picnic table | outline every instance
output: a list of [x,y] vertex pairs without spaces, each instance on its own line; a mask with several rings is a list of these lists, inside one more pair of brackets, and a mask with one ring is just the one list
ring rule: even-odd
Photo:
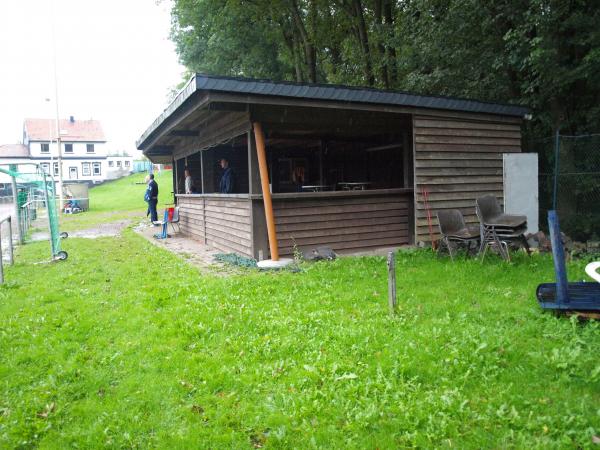
[[326,185],[302,185],[302,191],[309,192],[320,192],[326,190],[327,190],[328,186]]
[[341,182],[337,183],[342,187],[343,190],[365,190],[372,183],[368,182]]

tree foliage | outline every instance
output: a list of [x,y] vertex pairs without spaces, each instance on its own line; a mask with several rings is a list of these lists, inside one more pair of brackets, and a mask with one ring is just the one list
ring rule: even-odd
[[564,132],[573,133],[600,130],[600,84],[597,80],[600,67],[600,6],[594,0],[499,0],[493,2],[474,0],[174,0],[172,12],[172,35],[182,62],[189,70],[213,74],[253,77],[295,81],[336,83],[408,90],[423,93],[458,96],[527,105],[533,110],[535,120],[528,126],[533,135],[546,135],[558,127]]

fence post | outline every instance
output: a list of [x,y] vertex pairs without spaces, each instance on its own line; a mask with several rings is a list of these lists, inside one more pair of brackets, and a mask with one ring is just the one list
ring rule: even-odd
[[8,224],[8,244],[9,260],[9,264],[12,265],[14,264],[13,246],[12,235],[12,218],[10,215],[7,220]]
[[387,259],[388,275],[388,306],[390,315],[394,315],[396,308],[396,281],[395,262],[394,253],[389,251]]
[[554,176],[553,197],[552,210],[556,211],[557,205],[557,190],[559,171],[559,164],[560,142],[560,136],[558,128],[555,137],[555,161]]
[[[20,206],[18,202],[18,196],[16,178],[13,176],[11,176],[12,189],[13,195],[13,200],[15,212],[15,216],[18,224],[20,224]],[[18,226],[18,239],[20,244],[23,244],[24,240],[24,236],[22,228]],[[13,170],[13,164],[9,167]]]
[[0,226],[0,284],[3,284],[4,282],[3,262],[1,246],[1,223]]

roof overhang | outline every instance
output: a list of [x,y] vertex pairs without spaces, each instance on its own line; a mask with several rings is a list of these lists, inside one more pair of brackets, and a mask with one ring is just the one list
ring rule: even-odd
[[[174,153],[182,148],[194,148],[197,152],[204,145],[214,145],[218,139],[226,140],[234,133],[250,127],[249,105],[282,105],[402,113],[433,114],[442,111],[507,117],[519,121],[529,114],[529,108],[516,105],[491,103],[458,98],[419,95],[403,92],[344,86],[307,84],[209,76],[196,73],[169,105],[141,136],[135,145],[153,162],[171,162]],[[218,123],[229,127],[230,133],[222,133],[217,137],[213,131],[212,136],[202,136],[206,124],[213,124],[214,129]]]

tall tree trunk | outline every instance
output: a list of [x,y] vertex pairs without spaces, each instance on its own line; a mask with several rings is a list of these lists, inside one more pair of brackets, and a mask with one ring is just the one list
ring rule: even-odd
[[[397,56],[395,46],[387,44],[386,48],[388,65],[388,71],[390,84],[395,87],[396,85],[398,76],[397,71]],[[386,29],[392,39],[395,34],[394,30],[393,5],[392,0],[383,0],[383,12]]]
[[315,48],[307,32],[299,10],[298,5],[296,0],[292,0],[290,9],[294,23],[303,43],[308,76],[308,81],[312,83],[316,83],[316,53]]
[[[380,32],[377,39],[378,58],[380,62],[379,67],[381,80],[383,83],[385,88],[388,89],[390,84],[389,81],[387,54],[385,46],[382,39],[382,33]],[[374,0],[374,14],[376,26],[380,31],[384,29],[383,24],[383,5],[385,0]]]
[[325,22],[329,27],[330,32],[327,38],[328,40],[325,45],[328,50],[329,58],[331,61],[331,73],[336,77],[342,64],[342,55],[338,38],[339,35],[336,29],[336,24],[335,20],[331,14],[331,10],[328,5],[323,9],[323,14],[325,17]]
[[304,82],[302,71],[302,64],[300,56],[298,53],[298,47],[296,35],[294,28],[289,26],[289,24],[279,20],[280,29],[282,33],[283,39],[291,55],[294,64],[294,68],[295,80],[298,82]]
[[369,86],[374,86],[375,82],[372,67],[370,50],[367,29],[365,19],[364,20],[363,8],[361,0],[352,0],[352,7],[353,15],[356,19],[360,46],[362,51],[364,62],[364,71],[366,80]]

